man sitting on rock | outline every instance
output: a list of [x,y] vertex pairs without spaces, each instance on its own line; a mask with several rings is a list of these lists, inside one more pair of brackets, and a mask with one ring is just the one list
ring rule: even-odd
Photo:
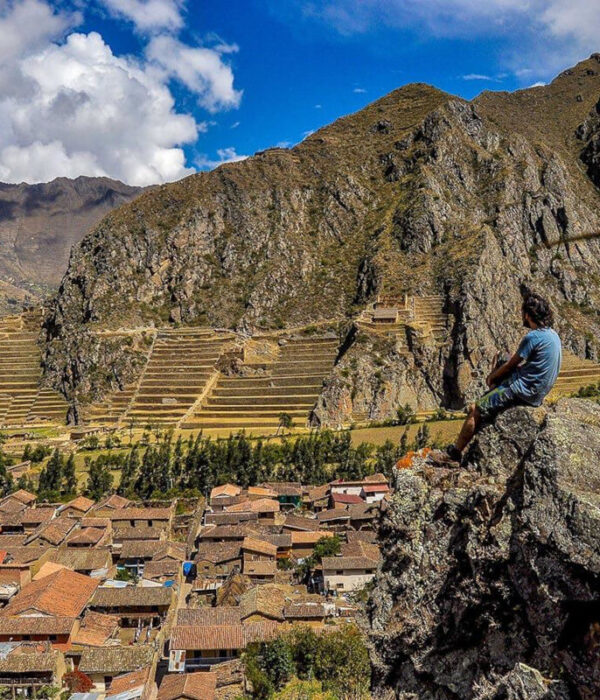
[[538,294],[529,293],[524,299],[522,307],[523,325],[531,330],[523,337],[515,354],[505,361],[497,363],[494,369],[487,378],[486,382],[490,390],[469,407],[469,412],[455,444],[447,447],[447,456],[454,461],[460,461],[462,452],[481,426],[494,420],[497,415],[511,406],[520,405],[539,406],[552,388],[557,378],[560,368],[562,356],[560,338],[552,328],[553,316],[548,302]]

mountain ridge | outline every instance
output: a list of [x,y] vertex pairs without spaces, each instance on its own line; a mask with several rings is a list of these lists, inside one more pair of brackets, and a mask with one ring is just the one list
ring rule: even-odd
[[93,334],[99,329],[175,324],[223,327],[251,333],[333,319],[348,325],[380,295],[440,295],[453,324],[443,345],[427,342],[407,326],[407,350],[398,361],[393,347],[386,349],[380,370],[371,361],[357,377],[352,359],[359,347],[343,342],[348,367],[326,379],[319,408],[323,422],[344,420],[357,396],[373,418],[389,418],[395,399],[410,382],[423,386],[423,404],[459,406],[483,386],[480,368],[498,348],[507,350],[518,338],[517,320],[521,288],[534,287],[553,298],[559,327],[567,347],[585,357],[598,358],[600,290],[599,241],[584,236],[600,229],[600,194],[593,180],[600,126],[594,121],[600,96],[600,57],[596,54],[543,87],[512,93],[486,93],[470,102],[422,84],[404,86],[354,114],[342,117],[289,150],[273,149],[154,190],[108,215],[73,251],[68,269],[46,321],[46,375],[74,404],[133,380],[140,368],[126,348],[110,347]]
[[66,269],[71,248],[109,211],[138,195],[143,190],[106,177],[97,178],[81,176],[73,179],[61,177],[46,183],[0,183],[0,290],[0,310],[6,313],[18,311],[22,307],[40,303],[44,298],[56,292]]

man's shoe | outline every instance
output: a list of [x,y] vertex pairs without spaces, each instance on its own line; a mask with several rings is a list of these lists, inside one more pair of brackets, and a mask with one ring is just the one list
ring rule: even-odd
[[449,459],[453,461],[460,462],[462,458],[462,454],[453,443],[446,448],[446,454],[448,455]]

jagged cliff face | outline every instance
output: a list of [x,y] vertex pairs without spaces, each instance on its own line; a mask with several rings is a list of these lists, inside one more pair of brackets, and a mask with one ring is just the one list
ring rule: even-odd
[[[341,363],[325,386],[320,414],[325,423],[344,419],[359,405],[375,418],[393,414],[397,399],[418,391],[424,405],[459,405],[482,387],[482,366],[498,348],[507,349],[518,339],[519,286],[525,284],[551,296],[565,342],[578,353],[598,358],[600,291],[600,239],[589,235],[600,230],[598,168],[600,61],[594,56],[547,86],[514,93],[486,93],[470,104],[424,85],[410,85],[314,134],[292,150],[275,149],[159,189],[112,213],[76,248],[46,326],[49,348],[45,361],[49,379],[75,401],[91,391],[99,395],[115,382],[90,378],[85,359],[94,329],[176,322],[251,330],[298,325],[325,318],[348,319],[378,293],[442,293],[455,321],[445,345],[429,350],[416,342],[399,364],[392,346],[376,362],[360,343],[348,348],[349,369]],[[97,362],[114,366],[113,353],[93,341]],[[135,375],[135,368],[121,359],[118,371],[108,367],[105,376]]]
[[512,408],[481,432],[459,469],[434,468],[421,460],[396,474],[396,492],[382,520],[381,531],[384,559],[369,604],[376,696],[413,700],[554,700],[572,698],[590,699],[600,697],[600,506],[600,438],[600,406],[573,398],[548,409]]

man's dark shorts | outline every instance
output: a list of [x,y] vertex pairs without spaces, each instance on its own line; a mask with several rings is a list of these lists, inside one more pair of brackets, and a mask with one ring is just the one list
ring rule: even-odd
[[483,422],[490,422],[500,413],[512,406],[524,405],[523,400],[515,396],[505,381],[498,386],[492,389],[475,402]]

